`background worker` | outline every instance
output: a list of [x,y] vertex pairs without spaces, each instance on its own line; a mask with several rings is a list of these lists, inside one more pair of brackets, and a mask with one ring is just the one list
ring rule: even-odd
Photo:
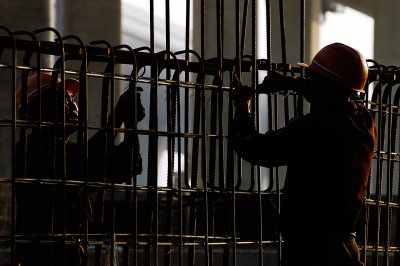
[[284,240],[282,257],[284,265],[313,265],[346,266],[362,265],[356,239],[356,228],[361,218],[376,139],[376,132],[374,120],[367,108],[362,104],[353,101],[351,96],[364,90],[368,74],[368,69],[365,58],[356,50],[341,43],[333,43],[321,49],[315,56],[309,66],[302,64],[309,72],[309,80],[294,79],[271,71],[259,88],[259,92],[266,93],[276,92],[282,90],[293,89],[301,93],[310,104],[310,112],[303,116],[293,119],[283,128],[260,135],[254,128],[254,123],[249,111],[249,99],[243,88],[237,93],[236,100],[235,131],[231,139],[236,151],[246,160],[254,164],[266,167],[287,165],[287,173],[281,203],[280,229]]
[[[87,170],[83,163],[84,159],[83,146],[71,141],[71,135],[78,130],[79,110],[74,98],[79,92],[79,81],[74,79],[66,79],[64,91],[61,85],[61,80],[57,78],[53,79],[52,74],[44,71],[40,75],[40,86],[37,82],[37,75],[28,76],[26,92],[26,105],[22,106],[22,86],[17,89],[16,101],[18,119],[28,121],[29,130],[26,137],[22,137],[17,145],[17,178],[23,178],[47,180],[54,180],[54,183],[21,183],[17,183],[17,234],[31,237],[40,234],[43,241],[50,237],[48,242],[39,243],[35,239],[32,244],[17,244],[17,261],[23,265],[65,265],[76,265],[85,264],[86,255],[79,242],[81,238],[79,234],[86,231],[85,224],[87,218],[92,225],[94,217],[92,200],[93,190],[88,190],[86,194],[84,184],[70,185],[64,186],[61,180],[69,180],[84,181],[84,171],[87,171],[89,181],[122,183],[127,181],[133,176],[140,173],[142,168],[140,154],[139,143],[136,136],[125,137],[123,142],[114,147],[115,167],[110,166],[110,155],[108,154],[107,133],[106,129],[101,129],[88,140],[88,147]],[[137,107],[137,121],[141,121],[146,114],[138,93],[136,102],[134,102],[133,89],[129,88],[120,97],[115,108],[115,126],[119,128],[123,122],[126,128],[131,128],[134,120],[133,111]],[[75,245],[66,245],[67,254],[64,258],[62,237],[65,232],[67,240]],[[37,127],[37,121],[41,121],[43,126]],[[58,239],[60,243],[53,244]]]

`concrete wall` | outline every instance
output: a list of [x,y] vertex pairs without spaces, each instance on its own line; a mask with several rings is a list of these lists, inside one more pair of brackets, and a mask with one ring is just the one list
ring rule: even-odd
[[105,40],[112,45],[117,45],[121,43],[121,5],[120,0],[115,0],[111,1],[107,0],[91,0],[79,1],[57,0],[57,11],[62,21],[57,20],[57,27],[65,34],[74,34],[80,37],[87,45],[90,41]]

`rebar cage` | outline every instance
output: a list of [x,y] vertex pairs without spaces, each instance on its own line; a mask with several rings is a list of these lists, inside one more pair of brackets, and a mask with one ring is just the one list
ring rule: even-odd
[[[267,169],[248,164],[234,153],[228,139],[234,109],[232,103],[233,83],[239,79],[256,87],[260,75],[272,70],[303,77],[301,68],[290,66],[283,51],[282,63],[274,63],[267,59],[257,59],[254,46],[249,56],[243,54],[245,31],[239,31],[247,19],[247,11],[241,16],[237,5],[236,12],[236,58],[224,58],[222,46],[223,0],[217,3],[216,58],[205,58],[205,4],[201,0],[201,48],[199,53],[188,48],[182,51],[154,51],[154,25],[151,25],[151,43],[149,47],[112,46],[106,41],[97,41],[86,44],[76,35],[63,36],[53,28],[43,28],[33,32],[12,30],[5,26],[1,26],[0,53],[1,98],[5,107],[0,115],[0,134],[9,141],[3,164],[5,169],[0,179],[2,197],[0,237],[4,263],[14,265],[27,255],[35,265],[46,265],[54,262],[62,265],[280,265],[282,240],[278,231],[281,190],[285,167]],[[385,66],[368,59],[369,77],[365,95],[358,95],[375,116],[378,130],[378,141],[371,171],[367,196],[368,222],[357,237],[365,265],[400,265],[399,239],[399,163],[400,147],[397,141],[400,137],[397,127],[399,123],[400,91],[396,78],[400,71],[398,66]],[[69,77],[79,80],[79,93],[76,97],[79,108],[77,123],[73,125],[68,121],[64,107],[66,95],[54,96],[55,112],[63,113],[57,120],[47,121],[41,106],[37,120],[29,117],[29,76],[46,72],[52,76],[51,87],[66,89]],[[280,128],[292,118],[307,112],[307,105],[298,94],[289,92],[253,97],[252,111],[259,131]],[[133,123],[121,123],[115,112],[121,91],[133,90],[130,108]],[[146,112],[145,120],[138,122],[139,95]],[[123,158],[118,155],[122,143],[132,142]],[[38,132],[37,148],[33,150],[30,141],[34,132]],[[121,174],[118,169],[121,159],[128,162],[127,170]],[[50,105],[39,91],[39,106]],[[70,126],[74,126],[74,134],[65,142]],[[102,142],[90,142],[100,133],[104,137]],[[55,40],[42,40],[43,34],[53,35]],[[254,7],[250,16],[255,26],[255,11]],[[300,51],[304,50],[304,41],[302,37]],[[270,34],[267,48],[270,56]],[[281,40],[284,47],[285,37],[282,33]],[[137,160],[137,155],[141,155],[143,163]],[[254,41],[256,33],[254,29],[251,34]],[[304,7],[300,19],[304,21]],[[141,164],[143,171],[134,167]],[[48,139],[48,130],[54,133]],[[304,52],[299,57],[304,62]],[[76,147],[71,151],[70,142]],[[99,159],[93,163],[91,157]]]

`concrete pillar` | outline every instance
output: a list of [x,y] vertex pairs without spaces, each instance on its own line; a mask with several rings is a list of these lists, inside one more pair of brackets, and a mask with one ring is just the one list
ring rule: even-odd
[[398,18],[398,13],[400,6],[400,2],[395,0],[374,0],[373,16],[375,19],[374,44],[374,60],[381,64],[388,65],[393,65],[400,66],[400,35],[398,34],[400,31],[400,21]]
[[[56,26],[63,36],[72,34],[78,36],[86,45],[90,45],[90,42],[103,40],[107,42],[112,46],[121,44],[121,1],[97,0],[74,1],[64,0],[58,0],[56,7],[57,13]],[[90,78],[88,81],[88,106],[89,112],[88,114],[90,123],[100,124],[101,83],[101,79],[97,78]],[[102,63],[89,63],[89,71],[104,72],[106,64]],[[116,97],[121,92],[121,83],[116,85]],[[98,44],[99,47],[108,47],[104,44]],[[117,67],[118,71],[122,68]]]
[[120,44],[121,36],[121,1],[119,0],[114,1],[104,0],[92,0],[78,1],[58,0],[56,8],[57,12],[57,27],[64,35],[71,34],[77,35],[79,37],[87,44],[92,41],[105,40],[112,45],[116,45]]
[[17,0],[11,1],[0,1],[0,24],[9,27],[14,31],[21,30],[26,30],[30,31],[38,29],[44,27],[50,26],[51,22],[50,9],[50,0],[37,0],[33,1]]

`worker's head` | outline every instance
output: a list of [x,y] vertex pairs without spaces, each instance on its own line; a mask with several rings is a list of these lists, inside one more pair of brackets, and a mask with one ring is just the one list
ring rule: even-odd
[[338,101],[347,99],[355,93],[364,91],[364,86],[365,86],[368,74],[368,69],[366,61],[360,52],[353,48],[341,43],[332,43],[321,49],[314,57],[310,65],[300,63],[300,65],[308,68],[310,76],[308,92],[305,95],[306,99],[311,103],[315,103],[323,98],[334,101]]
[[[42,121],[51,122],[58,122],[62,121],[62,117],[65,113],[65,122],[75,124],[78,120],[78,107],[74,100],[74,96],[79,92],[79,81],[74,79],[65,79],[65,90],[62,90],[62,83],[60,78],[52,80],[52,75],[47,72],[42,72],[40,75],[40,86],[38,86],[38,76],[35,74],[28,77],[27,84],[27,102],[26,111],[22,111],[22,86],[20,85],[17,90],[16,99],[16,108],[19,119],[25,119],[33,121],[38,121],[40,117]],[[65,97],[64,106],[64,110],[60,107],[62,103],[63,97]],[[39,105],[39,92],[41,96],[41,109]]]

